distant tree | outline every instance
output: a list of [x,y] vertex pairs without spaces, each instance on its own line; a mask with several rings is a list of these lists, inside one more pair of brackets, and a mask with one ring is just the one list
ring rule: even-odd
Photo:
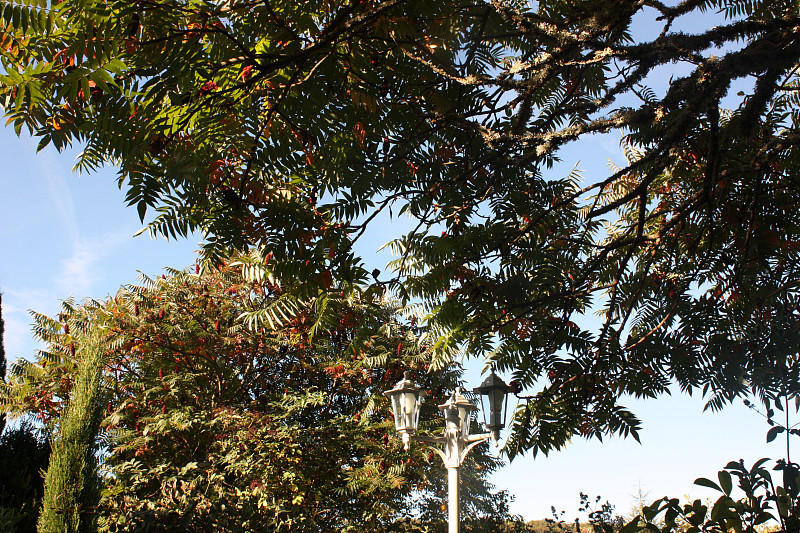
[[[5,432],[6,420],[5,411],[0,410],[0,531],[4,532],[32,533],[36,531],[36,526],[43,495],[43,478],[42,474],[48,465],[50,453],[49,441],[41,436],[29,423],[25,422]],[[0,293],[0,383],[5,383],[6,371],[6,362],[4,346],[4,321],[2,315],[2,293]]]
[[31,424],[23,423],[10,428],[0,436],[0,532],[35,533],[44,490],[43,473],[47,468],[50,455],[49,441],[40,435]]
[[[147,280],[143,287],[127,287],[107,302],[74,306],[68,302],[57,319],[36,315],[37,333],[50,344],[37,362],[14,367],[10,392],[17,410],[38,413],[45,424],[64,426],[84,366],[86,336],[98,331],[81,316],[94,316],[109,342],[103,343],[102,377],[94,403],[105,410],[102,433],[104,482],[102,501],[95,510],[102,531],[223,531],[344,531],[393,529],[397,518],[413,515],[420,506],[441,505],[440,493],[430,489],[446,477],[443,469],[424,447],[415,447],[409,455],[397,446],[387,400],[381,394],[410,369],[435,398],[425,406],[433,431],[438,431],[435,404],[458,382],[458,367],[427,374],[428,354],[415,333],[415,327],[398,319],[393,308],[378,297],[336,301],[335,321],[320,325],[310,309],[295,309],[273,327],[246,327],[247,315],[280,304],[281,288],[269,280],[247,277],[249,261],[245,259],[199,274],[171,271],[168,276]],[[500,463],[484,453],[476,453],[466,472],[473,489],[467,507],[500,518],[507,516],[507,493],[494,491],[486,478]],[[417,491],[423,503],[410,496]]]

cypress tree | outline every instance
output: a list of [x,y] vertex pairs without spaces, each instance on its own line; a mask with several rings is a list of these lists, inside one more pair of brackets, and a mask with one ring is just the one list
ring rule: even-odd
[[70,400],[60,419],[57,434],[53,441],[50,462],[45,478],[45,494],[38,526],[39,533],[81,533],[95,531],[95,510],[99,497],[99,481],[97,475],[96,440],[101,419],[100,396],[103,351],[97,335],[90,335],[79,349],[82,353],[78,360],[78,371]]

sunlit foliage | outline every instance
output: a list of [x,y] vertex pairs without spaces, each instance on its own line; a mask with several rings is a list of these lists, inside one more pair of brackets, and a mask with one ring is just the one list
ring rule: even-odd
[[[206,233],[205,252],[211,265],[230,249],[254,248],[267,259],[265,269],[283,283],[288,299],[316,299],[319,320],[329,319],[328,299],[361,283],[421,302],[436,369],[460,351],[483,355],[530,393],[517,414],[511,453],[552,450],[576,435],[637,434],[640,422],[620,403],[625,396],[656,397],[676,382],[683,390],[704,390],[715,409],[747,389],[766,396],[775,391],[766,375],[797,372],[782,350],[761,353],[762,341],[778,316],[796,329],[798,273],[798,67],[800,24],[796,2],[789,0],[686,0],[670,6],[656,0],[541,0],[380,0],[225,0],[114,1],[86,0],[28,6],[4,0],[0,87],[9,123],[61,148],[75,141],[85,148],[76,166],[83,171],[114,164],[128,199],[157,235],[180,236],[197,229]],[[564,148],[593,134],[624,135],[629,159],[604,175],[554,172]],[[352,247],[381,213],[411,216],[413,231],[386,235],[398,257],[389,276],[370,278]],[[685,22],[715,21],[694,33],[680,31]]]
[[[429,354],[412,327],[397,319],[396,307],[381,299],[338,301],[335,322],[320,328],[310,308],[295,310],[282,327],[249,329],[241,315],[268,307],[282,291],[274,282],[246,278],[241,261],[233,262],[202,274],[172,271],[166,276],[146,280],[143,286],[127,287],[107,302],[67,303],[56,319],[36,315],[38,335],[49,344],[35,362],[18,362],[12,369],[9,387],[4,391],[7,410],[35,415],[58,434],[65,426],[65,413],[88,393],[75,394],[79,378],[91,368],[101,371],[101,380],[92,397],[103,418],[94,448],[99,453],[101,498],[90,508],[74,512],[85,520],[97,520],[102,531],[211,531],[279,531],[386,530],[402,517],[427,516],[441,505],[446,477],[437,457],[423,446],[408,453],[400,448],[384,391],[411,370],[434,399],[426,405],[427,431],[440,431],[441,423],[436,407],[457,383],[458,367],[428,375]],[[508,494],[493,490],[486,477],[501,464],[483,448],[465,467],[464,480],[470,487],[463,505],[477,516],[507,517]],[[99,360],[86,360],[85,342],[101,331],[104,341]],[[93,408],[82,407],[88,418]]]

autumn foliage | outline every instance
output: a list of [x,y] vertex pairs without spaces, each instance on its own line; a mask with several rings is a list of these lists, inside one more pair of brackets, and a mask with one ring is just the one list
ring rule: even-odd
[[[397,318],[391,305],[381,300],[341,302],[337,320],[329,328],[312,330],[315,323],[308,310],[299,311],[278,328],[248,329],[240,318],[243,313],[266,306],[281,290],[271,282],[245,279],[241,265],[233,262],[202,274],[172,271],[168,276],[145,280],[145,286],[125,288],[107,302],[66,307],[57,320],[39,316],[40,333],[51,345],[36,363],[19,363],[13,370],[7,405],[18,413],[33,413],[42,423],[56,426],[71,401],[72,381],[81,362],[81,344],[89,332],[102,332],[106,346],[101,392],[102,428],[97,445],[102,455],[102,496],[95,510],[102,531],[136,531],[146,525],[153,530],[333,531],[367,524],[378,532],[439,496],[445,475],[425,450],[404,453],[393,436],[393,419],[382,391],[392,386],[408,369],[440,400],[458,376],[456,369],[427,375],[425,346],[419,344],[414,327]],[[466,477],[476,490],[467,504],[490,514],[508,512],[505,493],[491,493],[485,478],[498,464],[481,453]],[[413,490],[425,496],[414,504],[409,497]],[[70,346],[78,344],[77,359]]]

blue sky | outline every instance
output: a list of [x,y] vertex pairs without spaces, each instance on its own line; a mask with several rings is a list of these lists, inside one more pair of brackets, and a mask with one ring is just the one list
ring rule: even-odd
[[165,266],[183,267],[192,263],[198,241],[171,242],[152,240],[147,236],[131,237],[140,227],[135,210],[124,207],[124,194],[117,188],[113,170],[103,171],[98,174],[79,176],[71,172],[75,152],[59,154],[50,148],[35,154],[36,142],[28,138],[17,138],[9,127],[0,132],[0,157],[4,163],[0,179],[0,288],[4,295],[4,317],[6,321],[6,348],[10,356],[30,354],[34,345],[29,333],[28,308],[48,314],[56,311],[60,301],[72,295],[79,299],[86,297],[101,298],[116,291],[121,284],[136,282],[138,271],[156,274]]
[[[51,149],[35,154],[35,142],[25,137],[18,139],[9,128],[0,130],[0,155],[4,164],[0,179],[0,279],[6,324],[6,348],[10,358],[32,355],[37,347],[30,333],[29,308],[51,315],[57,312],[60,301],[70,296],[100,298],[113,293],[123,284],[136,282],[139,271],[156,276],[166,266],[180,268],[192,264],[199,237],[181,241],[152,240],[146,235],[132,237],[140,226],[135,210],[124,205],[124,194],[117,188],[113,168],[83,177],[70,173],[75,153],[59,154]],[[691,484],[699,476],[715,477],[715,472],[729,461],[743,457],[748,464],[762,457],[782,457],[782,443],[765,444],[766,422],[755,413],[738,404],[721,413],[702,413],[702,399],[678,395],[648,402],[629,402],[643,420],[642,445],[630,439],[609,438],[604,442],[577,440],[564,451],[552,453],[549,457],[521,457],[494,477],[495,483],[517,496],[511,510],[530,519],[548,517],[551,504],[566,512],[565,519],[572,520],[577,514],[579,491],[602,496],[616,506],[618,513],[624,514],[632,507],[639,485],[653,499],[666,495],[712,497],[714,492]],[[606,137],[596,137],[582,146],[583,166],[592,167],[618,157],[617,143]],[[370,253],[396,233],[396,224],[391,229],[379,226],[363,245],[366,260],[382,269],[388,256]],[[480,384],[480,362],[468,362],[468,385]]]

